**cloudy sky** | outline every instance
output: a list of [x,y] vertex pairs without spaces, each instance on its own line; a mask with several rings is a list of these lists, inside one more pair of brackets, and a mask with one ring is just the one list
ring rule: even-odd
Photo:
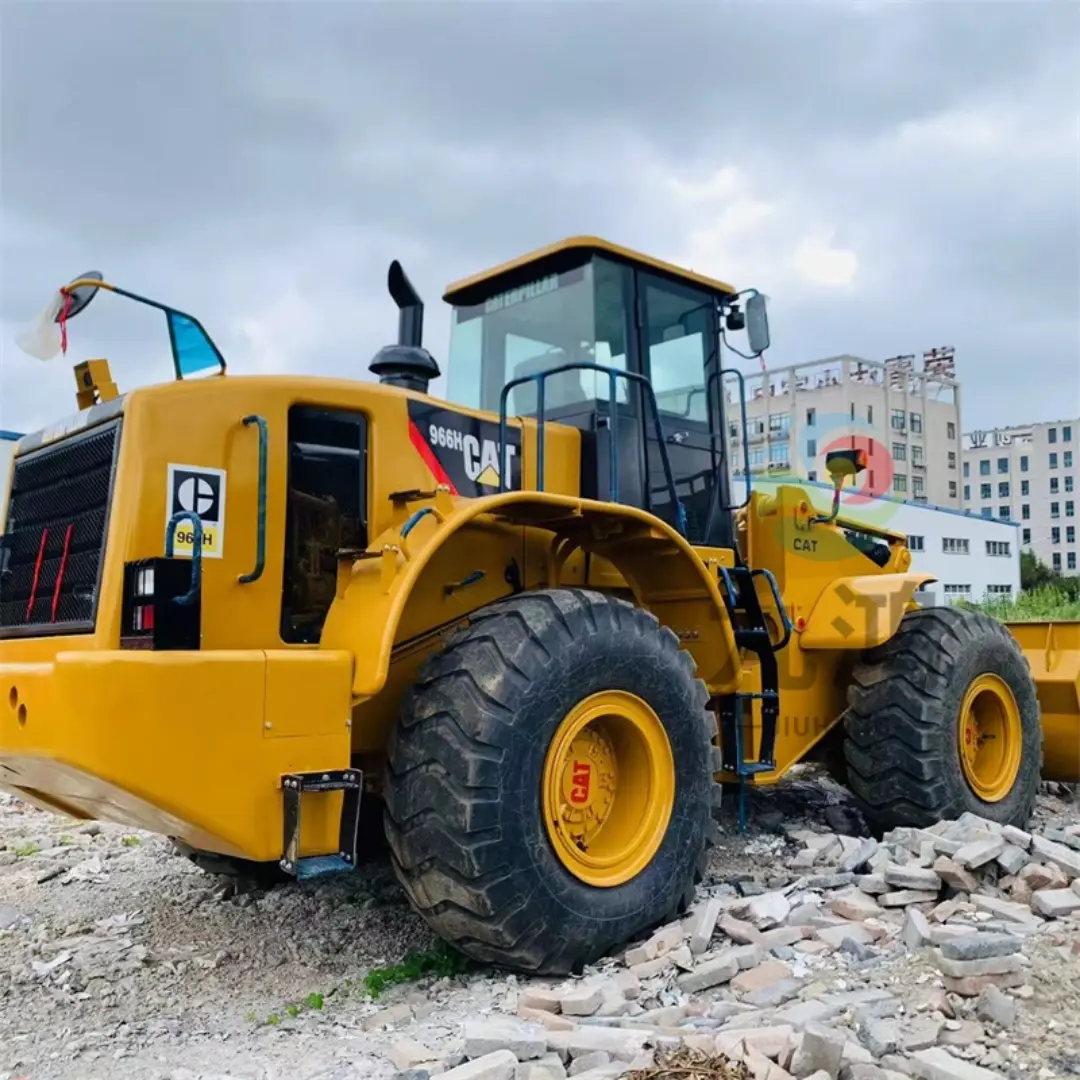
[[[1080,3],[1070,0],[874,3],[599,2],[536,0],[318,3],[206,2],[24,2],[0,7],[2,297],[0,301],[0,427],[28,430],[75,408],[68,361],[36,362],[12,344],[58,284],[87,269],[200,315],[237,371],[329,373],[363,378],[372,352],[395,335],[396,313],[384,290],[387,262],[398,256],[428,302],[427,345],[442,360],[448,324],[439,296],[445,283],[565,235],[592,232],[770,294],[775,366],[846,352],[878,359],[947,344],[957,348],[966,429],[1080,414]],[[103,295],[72,327],[72,358],[107,355],[123,388],[169,376],[164,330],[156,314]]]

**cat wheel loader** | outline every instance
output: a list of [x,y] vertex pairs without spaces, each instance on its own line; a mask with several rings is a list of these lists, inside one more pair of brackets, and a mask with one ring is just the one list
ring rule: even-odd
[[[764,297],[587,236],[561,242],[448,286],[452,323],[447,380],[422,342],[422,302],[397,262],[387,282],[399,309],[399,340],[375,355],[371,379],[227,375],[224,356],[196,318],[88,274],[61,288],[25,348],[44,358],[60,351],[70,321],[101,293],[157,308],[165,317],[176,378],[120,393],[103,359],[76,364],[78,413],[20,441],[14,462],[0,568],[0,784],[34,805],[78,818],[120,822],[166,835],[206,865],[309,879],[353,870],[360,853],[383,834],[407,897],[437,933],[475,959],[529,972],[566,973],[684,910],[707,863],[719,793],[775,783],[798,761],[840,757],[846,782],[877,826],[924,826],[967,810],[1019,826],[1029,819],[1040,777],[1078,780],[1080,645],[1076,625],[1024,627],[1018,636],[977,611],[919,607],[915,594],[930,578],[913,570],[904,535],[843,518],[838,493],[866,467],[861,450],[837,450],[827,462],[838,491],[830,512],[816,510],[797,484],[755,492],[737,354],[755,358],[770,344]],[[850,538],[858,531],[879,546],[874,559]]]

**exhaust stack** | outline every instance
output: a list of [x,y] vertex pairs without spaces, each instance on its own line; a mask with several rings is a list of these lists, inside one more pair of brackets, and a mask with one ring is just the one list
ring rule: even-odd
[[398,341],[379,350],[368,369],[379,378],[380,383],[427,394],[430,381],[440,376],[440,370],[436,361],[422,345],[423,319],[423,303],[398,261],[394,259],[389,268],[387,282],[389,292],[399,310]]

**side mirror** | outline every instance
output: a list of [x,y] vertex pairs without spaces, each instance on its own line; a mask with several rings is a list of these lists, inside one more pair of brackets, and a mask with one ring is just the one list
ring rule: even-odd
[[750,351],[753,355],[758,355],[766,351],[770,345],[770,340],[766,302],[766,298],[763,294],[755,292],[745,302],[745,319]]
[[66,295],[70,298],[66,306],[66,312],[63,306],[56,316],[55,321],[59,323],[62,318],[69,319],[83,311],[97,294],[99,290],[99,286],[93,283],[103,281],[102,273],[95,271],[90,271],[74,279],[69,285],[65,287]]

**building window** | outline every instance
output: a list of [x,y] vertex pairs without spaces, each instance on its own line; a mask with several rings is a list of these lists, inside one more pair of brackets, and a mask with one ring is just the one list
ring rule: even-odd
[[966,461],[963,464],[963,476],[966,480],[970,475],[970,463]]
[[1010,497],[1009,484],[1007,481],[998,483],[998,498],[1006,498]]
[[1057,494],[1059,491],[1059,477],[1051,477],[1049,483],[1050,494]]
[[1021,507],[1021,516],[1023,520],[1030,520],[1030,504],[1024,503]]
[[968,584],[950,584],[946,583],[944,586],[944,593],[948,601],[953,604],[963,601],[970,601],[971,597],[971,586]]
[[1071,476],[1066,476],[1065,479],[1064,489],[1066,493],[1071,493],[1074,489],[1074,478]]
[[970,554],[970,543],[968,538],[956,538],[944,537],[942,540],[942,547],[943,553],[950,554],[959,554],[966,555]]
[[997,472],[1000,474],[1007,474],[1009,471],[1009,462],[1008,458],[999,458],[997,461]]
[[1070,518],[1074,516],[1074,501],[1069,500],[1065,502],[1065,517]]
[[1056,469],[1058,466],[1058,456],[1056,452],[1053,452],[1048,455],[1049,457],[1049,469]]
[[764,435],[765,429],[765,425],[763,419],[752,419],[748,421],[750,430],[749,434],[752,436],[759,436]]
[[790,413],[778,413],[769,415],[769,430],[771,434],[775,434],[786,435],[790,427]]
[[894,461],[906,461],[906,447],[903,443],[892,443],[892,454]]
[[918,445],[913,445],[911,448],[911,458],[913,466],[924,467],[924,454],[923,447]]
[[816,471],[808,471],[808,480],[811,482],[817,482],[817,475]]
[[1006,541],[995,541],[991,540],[985,542],[986,546],[986,555],[993,556],[1008,557],[1010,554],[1010,543]]
[[1022,455],[1020,458],[1020,472],[1029,472],[1029,459],[1027,455]]
[[1055,551],[1052,555],[1052,569],[1060,573],[1062,566],[1061,553]]
[[749,453],[749,463],[751,466],[764,464],[766,459],[765,447],[751,447]]
[[1031,541],[1031,528],[1023,528],[1022,533],[1022,543],[1025,545],[1030,545]]
[[948,458],[948,466],[950,469],[954,469],[957,467],[956,460],[956,453],[953,451],[949,451],[947,456]]
[[912,433],[922,433],[922,416],[920,413],[912,412],[910,416],[911,429]]
[[917,498],[924,495],[924,479],[920,476],[912,476],[912,489],[913,493]]
[[998,517],[1003,520],[1010,520],[1010,507],[1007,505],[1001,505],[998,510]]
[[1028,480],[1021,480],[1021,496],[1028,496],[1030,493],[1030,485]]
[[947,438],[951,440],[956,438],[956,426],[954,422],[947,422]]
[[949,483],[949,494],[951,498],[956,498],[958,486],[956,481],[950,480]]
[[992,507],[982,507],[980,511],[982,517],[988,519],[992,519]]
[[891,429],[902,432],[906,430],[906,416],[904,410],[893,410],[891,413]]
[[816,411],[813,407],[806,410],[806,426],[815,426],[816,418]]
[[1071,438],[1072,432],[1071,426],[1067,425],[1062,427],[1062,442],[1071,442]]
[[1063,467],[1067,469],[1073,467],[1073,455],[1072,451],[1065,451],[1063,454]]
[[1050,507],[1050,514],[1051,518],[1058,518],[1060,515],[1060,504],[1057,502],[1051,502]]
[[965,502],[969,502],[971,497],[970,490],[971,492],[970,485],[965,484],[963,490],[963,498]]
[[1077,557],[1076,553],[1071,551],[1067,553],[1067,568],[1070,570],[1077,570]]
[[1060,544],[1061,540],[1061,536],[1060,527],[1055,526],[1051,528],[1051,543],[1055,545]]
[[1048,442],[1052,444],[1057,442],[1057,428],[1052,427],[1048,429]]
[[988,483],[980,484],[980,498],[985,500],[992,497],[992,485]]
[[1004,584],[989,584],[987,587],[987,594],[994,596],[1010,596],[1012,592],[1012,585]]
[[910,551],[924,551],[924,537],[920,535],[909,535],[907,539],[908,547]]
[[1075,526],[1067,526],[1065,536],[1067,545],[1075,543]]
[[868,423],[873,423],[873,406],[868,404],[867,409],[867,419]]
[[989,459],[981,459],[979,463],[980,469],[980,476],[989,476],[991,473],[991,467]]
[[895,474],[893,478],[893,491],[899,493],[907,491],[907,476],[900,474]]
[[806,445],[808,458],[812,459],[817,456],[817,450],[816,439],[808,439]]
[[774,443],[769,446],[769,460],[771,464],[786,465],[790,465],[790,447],[788,443]]

